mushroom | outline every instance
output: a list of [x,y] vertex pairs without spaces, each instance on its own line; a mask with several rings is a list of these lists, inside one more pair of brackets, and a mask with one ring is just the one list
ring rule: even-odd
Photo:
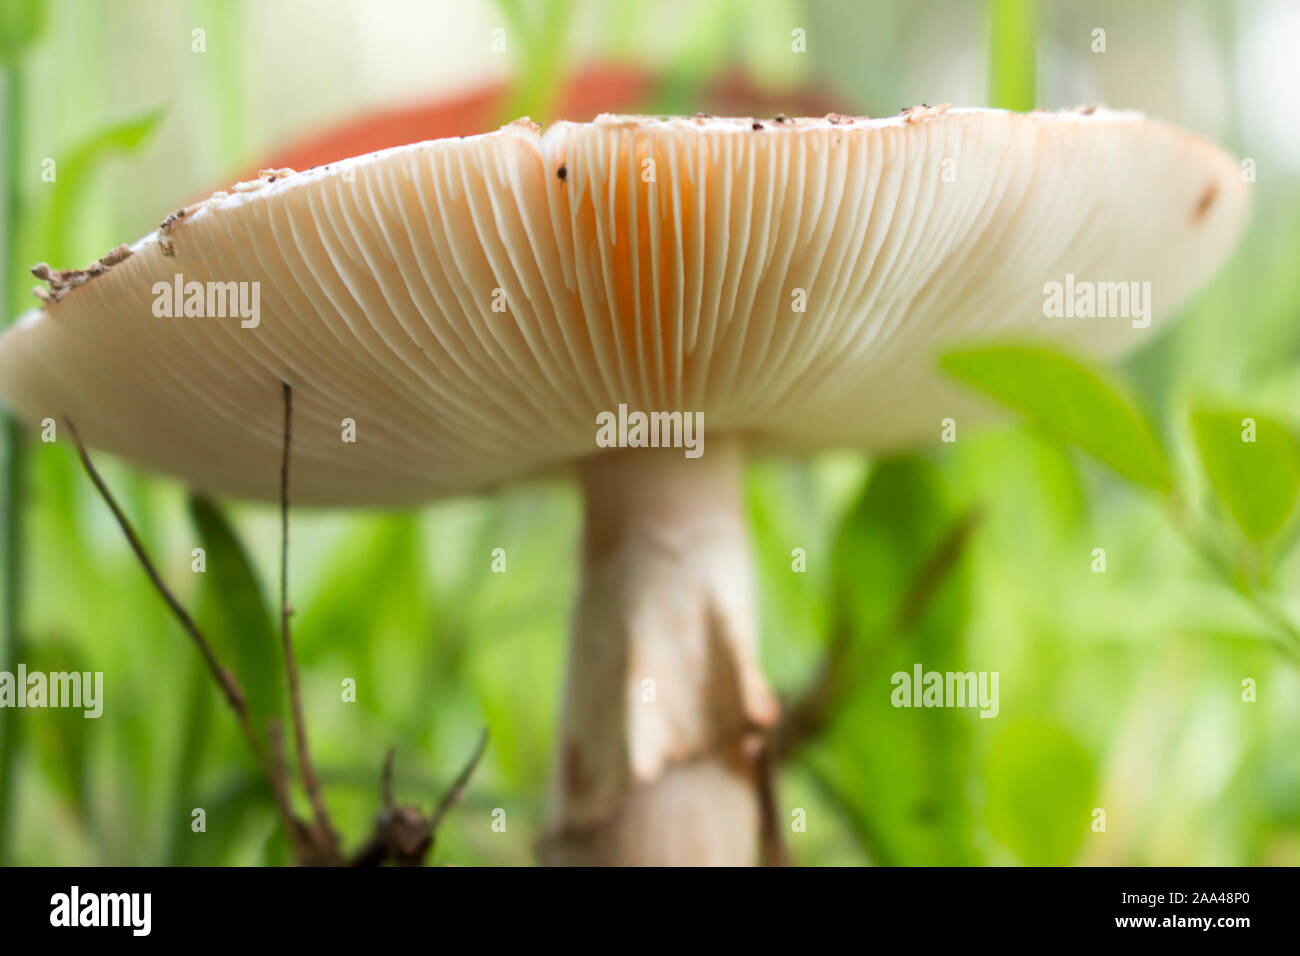
[[[780,711],[759,667],[753,576],[740,488],[746,450],[801,454],[835,446],[882,450],[924,442],[968,405],[935,374],[936,352],[961,342],[1016,334],[1109,358],[1145,340],[1226,257],[1244,221],[1246,193],[1236,162],[1206,140],[1136,114],[1097,110],[1030,114],[929,108],[886,119],[740,119],[601,116],[589,124],[558,123],[545,133],[523,120],[490,134],[402,146],[301,173],[278,171],[192,206],[97,273],[26,316],[0,340],[0,393],[25,421],[72,416],[86,442],[214,493],[273,500],[278,492],[282,379],[296,395],[294,504],[409,506],[575,465],[585,500],[582,564],[543,856],[552,863],[751,863],[757,846],[756,750]],[[1067,279],[1150,282],[1156,321],[1044,317],[1044,288]]]

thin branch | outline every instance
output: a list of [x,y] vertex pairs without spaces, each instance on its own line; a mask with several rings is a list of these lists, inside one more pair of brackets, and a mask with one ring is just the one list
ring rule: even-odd
[[271,785],[275,802],[286,834],[300,862],[304,861],[308,855],[305,851],[311,841],[302,822],[293,814],[290,790],[290,777],[284,749],[283,730],[278,720],[272,719],[268,722],[267,733],[270,746]]
[[277,805],[291,807],[289,775],[287,762],[284,751],[283,732],[279,721],[273,718],[268,723],[267,732],[270,748],[272,777],[271,782]]
[[318,828],[310,827],[293,813],[290,792],[290,774],[285,753],[283,730],[279,720],[273,718],[268,723],[268,730],[274,778],[273,787],[284,830],[299,866],[340,866],[344,862],[334,843],[321,834]]
[[782,760],[802,743],[815,735],[828,721],[831,712],[840,699],[843,686],[848,678],[848,668],[843,665],[850,653],[852,639],[849,614],[846,607],[847,599],[838,588],[833,599],[831,614],[832,626],[826,655],[815,676],[804,690],[785,709],[780,721],[770,734],[772,747],[778,761]]
[[288,564],[289,520],[288,481],[291,438],[292,390],[288,382],[282,382],[284,405],[280,492],[281,538],[280,585],[282,643],[291,703],[296,752],[301,775],[312,809],[316,827],[330,845],[337,847],[337,836],[332,827],[319,780],[312,763],[302,706],[299,676],[291,638],[290,619],[293,612],[288,599]]
[[395,804],[392,787],[394,752],[391,748],[386,755],[381,781],[383,806],[379,813],[371,836],[351,860],[351,865],[358,867],[376,866],[389,862],[402,866],[422,866],[434,842],[437,828],[447,813],[459,800],[486,747],[488,735],[485,729],[469,762],[448,790],[431,817],[427,818],[415,807]]
[[1223,583],[1234,591],[1277,630],[1266,639],[1293,662],[1300,664],[1300,628],[1283,609],[1278,606],[1253,577],[1242,572],[1219,539],[1215,537],[1211,530],[1198,522],[1191,508],[1181,498],[1172,498],[1168,501],[1167,515],[1171,525],[1192,551],[1202,559],[1220,578]]
[[488,729],[484,728],[477,746],[471,758],[441,800],[431,816],[429,826],[430,830],[435,833],[446,814],[459,802],[470,779],[486,749],[489,737]]
[[113,514],[133,551],[155,588],[196,645],[236,716],[257,763],[269,787],[286,831],[301,861],[329,860],[329,847],[315,848],[312,836],[294,814],[289,793],[279,724],[273,720],[268,728],[269,754],[256,732],[247,704],[246,696],[233,673],[221,666],[211,645],[194,620],[163,581],[133,527],[92,462],[73,422],[65,416],[64,421],[75,442],[84,469]]
[[64,421],[76,445],[82,465],[101,496],[110,509],[129,544],[153,585],[198,648],[208,668],[220,687],[224,696],[236,715],[261,769],[274,790],[274,781],[271,764],[253,726],[245,695],[235,676],[220,664],[210,644],[194,620],[163,581],[133,527],[92,462],[72,420],[65,416]]
[[905,631],[911,628],[929,606],[940,586],[946,582],[960,559],[965,552],[972,532],[981,519],[979,508],[970,508],[958,519],[940,544],[918,572],[905,595],[897,616],[897,629]]
[[[846,597],[837,591],[832,614],[832,633],[826,658],[814,679],[786,710],[785,716],[770,735],[776,761],[782,760],[823,728],[840,702],[846,685],[861,665],[851,666],[848,659],[853,649],[851,626]],[[903,596],[890,629],[895,633],[905,633],[919,620],[966,551],[971,536],[981,517],[978,508],[971,508],[961,515],[918,571]]]
[[[267,729],[268,751],[253,726],[245,695],[234,675],[221,666],[206,636],[161,578],[129,520],[94,466],[72,420],[64,418],[86,472],[112,512],[149,579],[194,642],[236,716],[270,790],[298,864],[339,866],[345,863],[321,795],[320,782],[310,758],[296,662],[288,623],[292,610],[288,603],[288,468],[291,433],[291,389],[285,385],[284,443],[281,472],[281,625],[300,771],[314,811],[314,826],[309,826],[293,812],[290,779],[280,721],[271,720]],[[419,865],[428,853],[436,827],[461,796],[486,747],[488,735],[485,729],[473,756],[428,820],[417,808],[395,806],[392,788],[394,751],[390,750],[385,761],[382,782],[384,805],[372,835],[352,861],[354,865],[378,865],[390,860],[401,865]]]

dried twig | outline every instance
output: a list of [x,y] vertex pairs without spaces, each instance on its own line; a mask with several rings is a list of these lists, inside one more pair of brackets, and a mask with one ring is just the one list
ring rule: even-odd
[[268,723],[268,737],[270,744],[272,767],[272,789],[285,831],[296,859],[300,866],[338,865],[342,862],[335,848],[320,841],[318,832],[309,827],[293,813],[290,791],[290,776],[284,750],[283,732],[279,720],[272,719]]
[[245,694],[234,675],[220,664],[210,644],[194,620],[163,581],[133,527],[92,462],[72,420],[65,416],[64,420],[75,442],[82,465],[101,496],[109,507],[129,544],[153,585],[194,642],[227,701],[235,712],[242,729],[267,780],[275,788],[271,765],[253,726]]
[[393,800],[392,785],[394,750],[390,749],[386,757],[381,782],[382,808],[377,817],[372,836],[351,861],[353,866],[368,866],[379,865],[388,860],[404,866],[422,865],[435,840],[437,831],[446,814],[461,798],[468,782],[483,755],[488,739],[488,731],[484,729],[473,755],[443,796],[433,813],[427,818],[414,806],[397,806]]
[[971,508],[959,517],[937,548],[930,555],[913,580],[900,606],[896,627],[899,631],[906,631],[914,625],[930,604],[941,585],[945,583],[965,552],[971,535],[981,519],[979,508]]
[[280,590],[282,644],[288,683],[296,749],[300,773],[313,811],[314,822],[323,842],[337,852],[338,838],[332,826],[312,760],[303,712],[299,676],[291,638],[290,623],[292,608],[288,599],[288,537],[289,531],[288,474],[291,442],[292,390],[287,382],[282,382],[284,404],[280,491],[281,533]]
[[489,737],[489,731],[485,727],[481,734],[479,742],[469,761],[445,794],[434,811],[430,819],[430,829],[436,832],[444,817],[459,801],[463,795],[464,791],[486,748]]
[[[776,760],[784,760],[796,749],[823,729],[831,718],[854,674],[861,671],[861,662],[849,662],[853,644],[846,596],[837,593],[832,614],[833,625],[826,658],[817,675],[809,685],[786,709],[782,720],[772,733]],[[971,536],[981,517],[978,509],[972,508],[959,517],[916,574],[900,603],[892,628],[895,633],[905,633],[914,625],[928,607],[941,586],[945,583],[965,552]]]
[[[829,723],[851,684],[855,674],[861,672],[864,662],[855,656],[847,596],[838,590],[833,597],[831,634],[825,659],[814,679],[784,710],[783,718],[768,734],[758,752],[756,762],[760,807],[760,853],[765,866],[785,866],[789,862],[777,813],[776,770],[780,763],[822,731]],[[905,633],[917,622],[964,554],[971,535],[980,518],[979,510],[972,508],[960,517],[920,568],[903,596],[890,629],[893,633]]]
[[72,420],[65,416],[64,421],[76,445],[82,465],[99,493],[112,512],[129,544],[153,585],[197,647],[227,701],[234,712],[257,763],[271,791],[278,813],[295,846],[301,842],[302,825],[293,814],[281,752],[277,757],[276,751],[279,746],[278,727],[273,724],[268,731],[272,750],[269,754],[256,733],[247,704],[246,696],[235,675],[220,664],[210,643],[197,624],[163,581],[133,527],[93,463]]
[[193,640],[237,718],[270,789],[297,862],[301,865],[379,865],[389,861],[402,865],[421,865],[432,845],[439,823],[461,797],[486,747],[489,732],[485,729],[472,757],[428,819],[415,807],[394,805],[392,785],[394,751],[388,751],[381,782],[383,805],[370,838],[349,862],[343,858],[322,797],[319,780],[312,765],[289,623],[292,610],[287,600],[288,522],[288,468],[292,404],[290,387],[285,383],[284,443],[281,467],[281,626],[300,772],[314,812],[314,825],[309,826],[293,812],[290,779],[280,721],[268,722],[269,753],[254,729],[245,694],[234,674],[222,666],[204,633],[161,578],[132,525],[93,464],[72,420],[64,418],[87,474],[114,515],[135,554],[158,593]]
[[282,729],[278,720],[272,718],[268,723],[267,731],[270,744],[271,764],[271,786],[278,806],[291,807],[290,786],[290,778],[284,750]]

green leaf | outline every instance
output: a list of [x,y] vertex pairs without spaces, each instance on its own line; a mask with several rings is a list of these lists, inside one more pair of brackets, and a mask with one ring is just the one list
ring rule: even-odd
[[282,867],[290,865],[292,861],[292,851],[285,829],[282,825],[276,825],[267,836],[262,848],[262,865],[269,867]]
[[231,526],[215,504],[203,496],[190,497],[189,509],[205,553],[206,570],[203,575],[197,620],[210,640],[219,659],[234,672],[246,693],[255,728],[264,733],[269,719],[282,717],[284,711],[285,681],[279,636],[251,563]]
[[[825,593],[829,582],[829,541],[822,538],[832,530],[817,512],[817,491],[807,467],[767,462],[751,464],[745,474],[748,524],[753,538],[761,621],[786,636],[781,647],[802,645],[808,653],[820,652],[827,626]],[[799,574],[792,570],[794,547],[803,548],[805,567]]]
[[192,864],[200,858],[202,851],[209,848],[192,830],[192,810],[199,805],[197,783],[210,757],[211,717],[213,710],[212,678],[205,663],[196,655],[190,666],[190,673],[184,685],[185,701],[180,747],[174,772],[171,822],[164,865],[175,866]]
[[833,576],[851,627],[851,650],[839,664],[838,678],[845,686],[833,720],[806,756],[813,774],[850,814],[850,821],[874,861],[883,865],[958,865],[978,862],[969,797],[971,731],[980,722],[971,710],[896,708],[891,703],[891,676],[920,662],[926,670],[962,670],[970,600],[970,580],[965,561],[959,560],[935,581],[923,611],[909,613],[919,582],[934,576],[934,556],[945,547],[962,516],[939,471],[919,458],[895,458],[879,465],[843,524],[833,553]]
[[[839,594],[848,601],[851,619],[858,634],[871,642],[889,635],[910,587],[959,517],[959,509],[938,468],[922,459],[907,456],[885,459],[877,465],[840,527],[832,553],[832,576]],[[963,616],[964,606],[952,615],[951,623]]]
[[1300,486],[1300,442],[1289,428],[1277,420],[1249,411],[1201,407],[1192,412],[1192,429],[1202,463],[1215,491],[1247,538],[1257,542],[1270,538],[1283,528],[1294,511]]
[[0,65],[9,66],[44,32],[47,5],[46,0],[0,0]]
[[[27,721],[34,748],[40,755],[45,768],[46,778],[88,823],[89,799],[87,768],[88,735],[99,727],[99,721],[85,718],[86,707],[76,708],[52,708],[42,713],[41,719]],[[22,651],[29,672],[79,674],[82,687],[88,674],[94,682],[94,669],[73,642],[59,637],[30,642]],[[82,700],[96,689],[92,687],[82,691]],[[101,685],[99,705],[103,705]]]
[[348,523],[348,533],[330,550],[316,590],[302,598],[303,610],[294,620],[306,653],[344,652],[355,647],[359,637],[374,641],[394,639],[409,641],[413,647],[426,647],[431,626],[424,541],[418,516],[408,514],[381,514]]
[[427,557],[419,515],[408,513],[371,515],[350,520],[341,540],[327,548],[313,590],[296,593],[302,611],[294,619],[300,667],[306,668],[326,654],[347,675],[369,691],[358,696],[357,708],[394,720],[410,720],[413,733],[432,734],[417,689],[438,671],[430,635],[434,634]]
[[38,234],[24,242],[24,247],[37,250],[39,254],[60,269],[71,266],[78,250],[73,245],[78,234],[79,214],[91,186],[105,159],[114,155],[130,155],[139,150],[158,127],[164,115],[164,109],[159,109],[111,123],[93,132],[64,155],[56,155],[55,180],[57,188],[52,191],[48,209],[44,215],[36,218]]
[[1112,382],[1098,370],[1071,357],[1040,346],[1000,345],[971,348],[945,354],[939,363],[949,374],[975,387],[1044,427],[1050,435],[1079,447],[1134,482],[1166,494],[1171,488],[1170,468],[1154,428],[1121,386]]
[[1064,866],[1073,860],[1091,825],[1091,810],[1095,806],[1096,772],[1094,759],[1079,741],[1058,727],[1025,720],[1007,727],[993,742],[987,765],[987,810],[989,827],[995,837],[1031,866]]

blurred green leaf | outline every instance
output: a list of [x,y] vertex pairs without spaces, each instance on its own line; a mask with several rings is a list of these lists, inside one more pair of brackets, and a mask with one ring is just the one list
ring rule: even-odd
[[[826,626],[826,593],[830,569],[828,531],[816,511],[816,492],[806,466],[755,462],[746,470],[746,499],[749,528],[754,542],[755,568],[759,584],[760,616],[765,629],[779,632],[783,637],[780,647],[765,646],[768,654],[804,643],[809,654],[821,654]],[[792,569],[794,548],[803,550],[805,570],[796,574]]]
[[1012,724],[993,741],[987,765],[987,809],[989,826],[995,837],[1018,855],[1025,863],[1036,866],[1066,865],[1073,860],[1085,836],[1090,832],[1091,812],[1095,804],[1096,774],[1093,757],[1077,739],[1059,728],[1030,720]]
[[[959,517],[959,509],[941,473],[932,464],[916,457],[897,457],[882,461],[872,473],[839,529],[832,552],[832,574],[835,587],[846,602],[857,637],[873,642],[889,636],[910,587]],[[943,618],[960,618],[961,607],[941,609]]]
[[404,721],[424,745],[433,731],[427,712],[428,689],[442,672],[436,659],[435,625],[430,594],[432,581],[419,516],[407,513],[366,516],[350,523],[348,534],[331,547],[314,584],[295,595],[301,613],[295,616],[295,640],[300,666],[307,670],[320,660],[331,660],[334,688],[343,677],[354,679],[358,688],[357,707],[364,712],[383,713],[385,721]]
[[53,189],[46,214],[33,217],[30,221],[38,232],[24,243],[25,247],[35,250],[59,269],[70,266],[77,251],[73,245],[77,236],[78,215],[87,194],[105,159],[114,155],[129,155],[140,149],[161,122],[165,111],[160,108],[140,115],[113,122],[91,133],[63,157],[57,157],[56,178],[57,189]]
[[[873,859],[880,864],[956,865],[977,862],[969,797],[971,712],[966,710],[895,708],[891,701],[891,675],[921,662],[926,670],[961,670],[969,612],[969,572],[961,559],[936,582],[924,581],[936,571],[935,557],[951,540],[954,527],[964,520],[938,470],[919,458],[896,458],[879,465],[842,526],[833,553],[833,576],[851,626],[853,649],[844,662],[849,690],[832,723],[808,757],[815,776],[852,815],[852,822]],[[922,608],[912,608],[920,584],[933,588]]]
[[[33,744],[41,756],[48,779],[84,819],[87,809],[87,778],[86,757],[89,732],[100,727],[99,720],[86,718],[86,707],[52,707],[42,713],[41,719],[28,722]],[[81,674],[82,687],[86,673],[93,673],[82,653],[73,643],[61,638],[53,638],[28,643],[23,649],[23,658],[29,672]]]
[[1285,424],[1254,412],[1202,407],[1192,410],[1192,428],[1202,463],[1214,489],[1243,533],[1250,539],[1257,542],[1270,538],[1282,529],[1295,508],[1300,485],[1300,443]]
[[1074,358],[1039,346],[993,345],[950,352],[941,358],[941,366],[950,374],[1027,416],[1057,438],[1075,445],[1135,482],[1165,494],[1171,489],[1170,467],[1152,425],[1120,385],[1110,382],[1100,371]]
[[264,734],[269,718],[282,718],[285,701],[285,681],[279,637],[259,583],[247,554],[226,518],[212,502],[203,496],[195,495],[189,501],[190,513],[205,552],[206,571],[203,575],[197,619],[210,640],[219,659],[234,672],[244,689],[255,727]]
[[413,647],[427,647],[432,626],[432,614],[429,604],[429,578],[420,523],[416,515],[407,514],[368,516],[352,525],[348,534],[332,551],[316,589],[304,599],[301,615],[295,618],[304,662],[314,654],[354,648],[362,638],[375,642],[399,636]]
[[282,867],[290,865],[292,861],[291,850],[284,826],[276,825],[267,837],[263,847],[262,865],[272,867]]
[[196,656],[191,663],[189,677],[185,684],[185,714],[174,780],[171,822],[165,865],[185,865],[201,861],[211,864],[216,860],[203,859],[202,852],[212,841],[205,842],[192,829],[192,811],[198,805],[197,782],[208,754],[213,704],[212,679],[205,662]]
[[206,812],[206,832],[195,833],[190,829],[192,821],[190,810],[186,810],[179,824],[185,827],[186,838],[190,844],[184,861],[184,865],[268,865],[276,833],[281,829],[271,794],[264,780],[253,769],[237,770],[228,768],[216,783],[195,796],[196,805],[201,805]]
[[9,66],[43,33],[46,20],[47,0],[0,0],[0,65]]

